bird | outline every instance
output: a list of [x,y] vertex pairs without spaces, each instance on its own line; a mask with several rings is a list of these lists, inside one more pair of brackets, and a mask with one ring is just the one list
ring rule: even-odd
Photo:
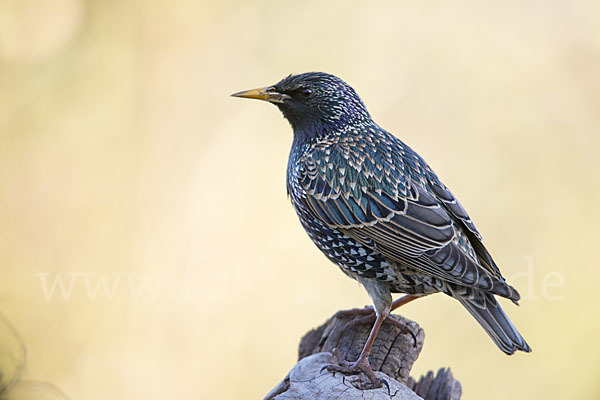
[[[234,93],[234,97],[264,100],[275,105],[292,127],[293,139],[287,166],[287,192],[303,228],[321,252],[347,275],[362,284],[373,302],[375,321],[362,351],[357,360],[351,362],[338,357],[338,364],[329,364],[326,369],[347,374],[364,373],[376,387],[386,383],[376,377],[369,363],[368,356],[379,329],[392,310],[427,295],[441,292],[459,301],[477,321],[501,351],[509,355],[517,351],[530,352],[530,347],[505,314],[495,296],[506,298],[518,305],[520,296],[516,289],[507,283],[483,242],[482,237],[464,208],[422,157],[405,143],[378,125],[355,90],[340,78],[323,72],[308,72],[289,76],[270,86]],[[403,297],[393,300],[392,293],[404,293]]]

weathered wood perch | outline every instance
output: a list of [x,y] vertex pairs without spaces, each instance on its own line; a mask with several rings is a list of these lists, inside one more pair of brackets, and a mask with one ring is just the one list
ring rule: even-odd
[[388,399],[411,400],[415,399],[436,400],[459,400],[462,392],[460,383],[454,379],[449,369],[440,369],[435,376],[431,370],[417,382],[409,376],[410,371],[422,348],[424,339],[424,331],[414,322],[397,315],[389,315],[406,328],[384,323],[375,341],[369,358],[372,367],[378,377],[386,380],[389,385],[389,390],[385,385],[379,388],[370,390],[359,390],[367,378],[362,375],[347,376],[322,369],[324,365],[338,362],[332,353],[336,347],[345,359],[354,360],[358,357],[367,338],[372,325],[368,322],[349,325],[346,323],[364,316],[363,310],[352,310],[337,313],[322,325],[306,333],[299,343],[299,361],[279,384],[266,396],[264,400],[305,399]]

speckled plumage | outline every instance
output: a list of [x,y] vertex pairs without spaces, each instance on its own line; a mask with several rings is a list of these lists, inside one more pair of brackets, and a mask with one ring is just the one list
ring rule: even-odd
[[480,323],[500,348],[510,355],[517,350],[530,351],[529,346],[509,321],[493,295],[505,297],[516,303],[520,299],[517,291],[505,282],[491,256],[482,243],[482,238],[466,211],[423,159],[408,146],[375,123],[355,91],[339,78],[323,73],[308,73],[287,77],[265,91],[281,95],[275,103],[292,125],[294,137],[287,170],[287,191],[304,228],[317,247],[347,275],[364,283],[376,305],[389,303],[385,295],[374,294],[368,287],[376,285],[379,291],[398,292],[421,296],[441,291],[459,300]]

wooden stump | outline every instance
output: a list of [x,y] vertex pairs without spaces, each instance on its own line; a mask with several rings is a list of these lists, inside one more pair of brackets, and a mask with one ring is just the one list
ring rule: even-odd
[[377,376],[386,380],[389,385],[389,390],[385,385],[379,388],[370,390],[362,390],[368,380],[363,374],[348,376],[323,370],[324,365],[338,362],[331,352],[337,348],[346,360],[353,361],[357,359],[365,343],[372,326],[372,321],[357,322],[365,317],[365,309],[356,309],[337,313],[322,325],[306,333],[299,343],[299,362],[281,382],[267,395],[265,399],[331,399],[335,398],[352,399],[387,399],[391,398],[405,400],[421,399],[430,400],[459,400],[461,395],[461,384],[453,378],[449,369],[440,369],[436,375],[430,371],[416,383],[410,376],[410,371],[423,346],[425,332],[414,322],[397,315],[388,316],[399,323],[394,325],[384,322],[375,341],[369,358],[371,365]]

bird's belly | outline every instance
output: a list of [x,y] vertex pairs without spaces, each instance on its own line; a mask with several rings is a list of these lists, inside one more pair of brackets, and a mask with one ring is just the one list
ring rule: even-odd
[[409,268],[405,268],[392,261],[388,260],[373,247],[366,246],[340,231],[327,226],[313,218],[310,214],[297,210],[302,224],[306,232],[318,248],[347,275],[353,279],[362,278],[374,279],[387,284],[392,292],[415,294],[424,294],[432,292],[420,274],[413,274]]

